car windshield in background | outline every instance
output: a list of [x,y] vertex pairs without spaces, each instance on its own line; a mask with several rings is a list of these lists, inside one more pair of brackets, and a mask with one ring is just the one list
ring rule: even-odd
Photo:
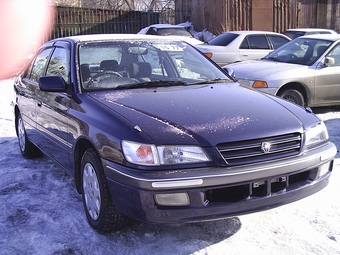
[[236,38],[240,35],[232,33],[224,33],[224,34],[214,38],[207,43],[210,45],[223,46],[227,46],[229,44]]
[[300,31],[285,31],[283,34],[293,39],[300,37],[306,34],[306,32]]
[[182,28],[158,28],[157,31],[158,35],[165,36],[184,36],[193,38],[193,37],[190,32],[188,32],[184,27]]
[[223,71],[217,68],[195,49],[184,42],[159,41],[155,42],[147,41],[126,41],[125,40],[112,42],[99,42],[82,44],[79,49],[80,75],[83,89],[88,90],[93,90],[127,88],[133,88],[144,87],[175,86],[195,84],[201,84],[221,79],[225,81],[230,81]]
[[298,38],[284,45],[280,48],[272,52],[262,59],[281,62],[305,65],[309,66],[314,64],[316,60],[320,58],[321,56],[332,43],[331,41],[320,39]]

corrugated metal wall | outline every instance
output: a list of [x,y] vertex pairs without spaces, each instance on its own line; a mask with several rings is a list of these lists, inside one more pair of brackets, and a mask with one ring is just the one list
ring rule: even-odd
[[214,34],[218,34],[224,31],[237,30],[267,30],[277,32],[281,32],[288,28],[309,27],[330,28],[339,32],[340,20],[340,0],[175,0],[177,10],[186,10],[184,15],[176,16],[176,23],[181,23],[186,21],[190,21],[194,24],[197,31],[201,31],[206,29]]
[[296,27],[310,27],[329,28],[334,30],[340,32],[340,0],[299,0],[298,2]]

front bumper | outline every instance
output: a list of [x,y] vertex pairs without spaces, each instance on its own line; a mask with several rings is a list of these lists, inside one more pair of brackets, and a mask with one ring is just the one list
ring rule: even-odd
[[[132,175],[130,171],[110,162],[104,161],[105,170],[113,201],[118,211],[126,215],[141,221],[153,223],[169,223],[190,222],[220,219],[269,209],[301,199],[317,192],[328,184],[333,166],[333,159],[337,151],[333,143],[328,143],[327,145],[293,158],[273,162],[229,168],[210,168],[165,172],[149,173],[143,172]],[[155,203],[155,194],[173,194],[184,193],[188,195],[191,204],[184,206],[160,206]]]

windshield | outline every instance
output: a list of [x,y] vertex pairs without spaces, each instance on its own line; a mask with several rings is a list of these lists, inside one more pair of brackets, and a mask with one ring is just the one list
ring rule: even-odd
[[314,64],[322,55],[328,48],[332,43],[332,41],[320,39],[298,38],[284,45],[278,49],[270,53],[262,59],[287,63],[291,63],[305,65],[309,66]]
[[79,57],[81,84],[83,89],[87,91],[92,90],[113,89],[147,87],[192,85],[193,84],[215,82],[227,82],[231,81],[221,69],[219,69],[204,56],[191,46],[184,42],[171,40],[159,40],[155,41],[147,40],[143,41],[125,40],[119,41],[83,43],[79,48]]

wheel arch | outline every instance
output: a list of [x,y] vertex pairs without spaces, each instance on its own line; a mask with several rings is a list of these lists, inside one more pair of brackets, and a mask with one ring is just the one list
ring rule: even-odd
[[303,95],[305,103],[308,106],[310,103],[310,93],[308,89],[302,84],[297,82],[290,82],[292,83],[288,83],[280,87],[276,94],[278,96],[285,91],[291,89],[297,90],[298,91]]
[[16,105],[15,104],[14,111],[14,119],[16,135],[18,135],[18,130],[17,125],[18,117],[20,113],[19,107]]
[[93,148],[96,150],[95,146],[86,138],[80,138],[77,142],[75,146],[74,153],[74,166],[75,164],[74,171],[74,175],[76,188],[79,194],[80,192],[81,194],[81,171],[80,167],[81,165],[81,161],[82,157],[86,150]]

